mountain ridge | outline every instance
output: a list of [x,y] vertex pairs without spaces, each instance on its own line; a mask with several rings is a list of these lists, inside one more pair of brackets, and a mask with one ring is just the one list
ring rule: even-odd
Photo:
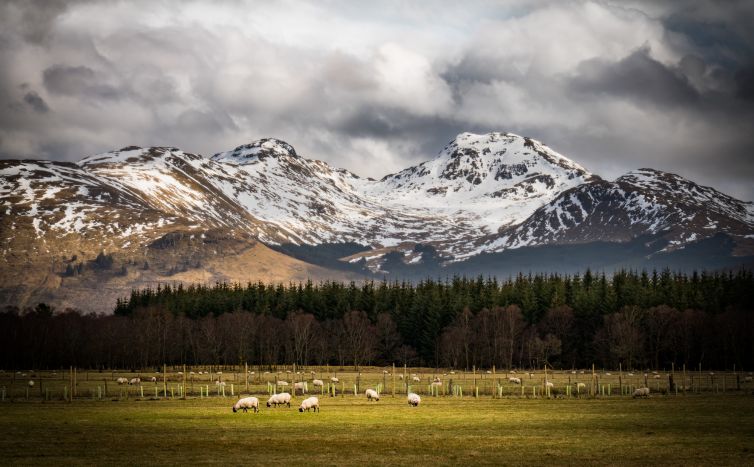
[[[362,177],[319,160],[304,158],[288,142],[268,137],[207,157],[170,147],[129,147],[82,158],[78,163],[0,160],[0,237],[4,257],[0,272],[13,279],[10,289],[26,287],[16,270],[46,268],[46,276],[30,273],[45,291],[50,280],[59,287],[74,280],[60,271],[105,251],[118,257],[124,274],[172,278],[178,271],[205,270],[210,262],[215,269],[200,277],[224,280],[221,251],[244,251],[259,243],[270,245],[289,267],[309,268],[283,260],[284,255],[319,263],[318,277],[363,277],[463,270],[463,263],[475,258],[522,258],[532,248],[590,244],[597,241],[627,246],[641,237],[653,239],[634,261],[655,260],[721,234],[730,239],[730,263],[754,255],[754,206],[671,173],[646,168],[631,171],[613,180],[604,179],[533,138],[497,132],[480,135],[462,132],[433,158],[377,180]],[[489,272],[514,270],[517,263],[497,265],[490,259]],[[142,263],[152,263],[150,274],[135,270]],[[0,293],[0,303],[10,303],[14,293]],[[313,253],[318,247],[332,257]],[[364,249],[330,245],[363,245]]]

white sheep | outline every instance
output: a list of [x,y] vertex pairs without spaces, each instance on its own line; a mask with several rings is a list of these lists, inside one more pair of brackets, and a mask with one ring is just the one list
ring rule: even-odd
[[375,390],[371,389],[367,389],[366,392],[366,396],[369,401],[373,400],[378,401],[380,400],[379,394]]
[[611,373],[610,372],[606,372],[605,375],[606,376],[611,376]]
[[339,378],[335,377],[332,377],[330,378],[331,382],[336,383],[340,382],[339,381]]
[[747,376],[744,378],[744,382],[752,382],[752,376]]
[[413,376],[412,379],[413,382],[419,382],[422,380],[417,376]]
[[633,393],[633,398],[642,397],[649,397],[650,393],[650,389],[648,387],[644,387],[642,388],[637,388]]
[[308,385],[306,381],[302,381],[304,382],[295,382],[293,388],[295,394],[296,390],[301,390],[302,394],[306,394],[308,391]]
[[576,386],[578,391],[587,389],[586,388],[586,384],[582,382],[578,382]]
[[312,382],[313,386],[318,387],[323,387],[324,385],[324,384],[323,380],[318,379],[314,379]]
[[288,386],[288,382],[281,380],[279,381],[278,381],[275,383],[279,386]]
[[129,385],[134,385],[141,384],[141,379],[137,377],[138,378],[133,378],[129,381]]
[[414,393],[409,393],[407,397],[408,404],[411,406],[416,407],[420,404],[421,400],[420,396]]
[[235,403],[232,408],[232,409],[235,414],[238,410],[242,410],[247,413],[248,409],[253,409],[254,412],[257,413],[259,408],[259,401],[257,397],[246,397],[242,398]]
[[223,387],[227,384],[223,381],[216,380],[215,383],[216,386]]
[[28,386],[31,387],[33,387],[35,383],[34,382],[33,380],[29,380],[28,382]]
[[401,381],[402,380],[404,379],[404,376],[401,374],[399,374],[398,377]]
[[662,377],[658,374],[656,374],[652,377],[655,379],[659,379]]
[[554,388],[554,383],[550,382],[551,381],[546,381],[545,384],[546,387],[549,388]]
[[302,401],[302,402],[299,408],[299,412],[304,412],[304,410],[309,411],[310,409],[314,409],[314,412],[319,412],[320,410],[318,397],[312,396]]
[[120,377],[116,379],[117,384],[120,385],[128,384],[128,379],[124,377]]
[[151,382],[155,383],[157,382],[157,378],[154,376],[153,375],[150,379]]
[[630,372],[628,374],[629,377],[633,377],[634,375],[634,373]]
[[521,379],[517,377],[509,377],[508,379],[510,383],[517,384],[521,385]]
[[571,370],[571,374],[575,375],[577,373],[574,369],[572,372]]
[[289,408],[290,406],[291,395],[285,391],[281,393],[272,395],[267,402],[267,407],[282,405],[287,405]]

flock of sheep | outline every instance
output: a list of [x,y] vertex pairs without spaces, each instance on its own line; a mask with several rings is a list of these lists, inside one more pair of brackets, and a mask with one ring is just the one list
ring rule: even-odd
[[[231,410],[235,413],[239,411],[247,412],[251,409],[256,414],[259,410],[259,398],[250,396],[239,399],[233,406]],[[290,408],[291,394],[283,391],[282,393],[274,394],[268,399],[266,405],[268,408],[286,405]],[[319,400],[315,395],[302,401],[299,407],[299,412],[309,411],[320,412]],[[409,393],[407,397],[408,406],[417,407],[421,402],[420,396],[414,393]],[[373,389],[367,389],[365,393],[368,401],[380,401],[379,393]]]

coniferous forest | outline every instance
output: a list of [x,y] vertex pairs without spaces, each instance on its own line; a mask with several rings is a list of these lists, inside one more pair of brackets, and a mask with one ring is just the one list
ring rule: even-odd
[[315,283],[267,284],[166,285],[153,289],[136,290],[118,303],[113,315],[83,315],[73,310],[54,310],[44,304],[25,310],[9,308],[0,314],[0,364],[6,368],[55,368],[60,366],[143,368],[165,363],[274,365],[286,363],[352,366],[400,364],[461,368],[515,368],[538,367],[545,363],[557,368],[597,367],[612,368],[669,368],[672,364],[719,369],[754,368],[754,278],[751,272],[678,274],[667,272],[620,272],[610,277],[587,272],[582,275],[522,275],[502,282],[491,278],[454,278],[416,282]]

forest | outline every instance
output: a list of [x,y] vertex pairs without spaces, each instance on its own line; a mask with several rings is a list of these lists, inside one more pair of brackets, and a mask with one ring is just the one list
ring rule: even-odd
[[754,278],[751,271],[681,274],[668,271],[622,271],[609,276],[588,271],[580,275],[521,275],[505,280],[460,277],[416,282],[338,282],[271,284],[162,285],[154,289],[136,290],[118,302],[113,314],[82,314],[74,310],[56,310],[43,303],[32,309],[7,308],[0,313],[0,365],[4,368],[58,368],[70,365],[92,368],[146,368],[169,364],[239,364],[270,366],[286,363],[351,366],[396,364],[400,365],[460,368],[537,368],[546,363],[555,368],[583,368],[594,364],[602,368],[670,368],[671,364],[717,369],[754,368]]

